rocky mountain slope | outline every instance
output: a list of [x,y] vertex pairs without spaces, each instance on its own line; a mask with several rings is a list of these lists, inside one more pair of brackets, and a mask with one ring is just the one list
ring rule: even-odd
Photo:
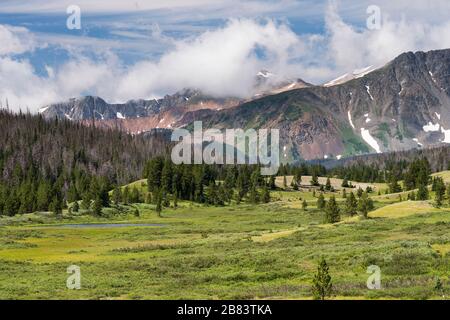
[[82,122],[86,124],[91,124],[95,122],[96,126],[119,128],[130,133],[140,133],[162,128],[172,129],[175,123],[179,123],[185,114],[201,110],[213,110],[218,111],[231,108],[250,100],[294,89],[312,86],[300,79],[284,79],[263,69],[255,77],[255,89],[258,93],[253,97],[242,99],[234,97],[219,98],[204,94],[201,90],[185,89],[172,95],[166,95],[163,99],[143,100],[132,100],[122,104],[109,104],[101,98],[90,96],[72,99],[66,102],[58,103],[43,107],[39,112],[47,119],[56,118]]
[[275,85],[270,79],[274,76],[268,71],[259,72],[256,83],[261,86],[260,94],[245,101],[234,98],[219,99],[207,96],[196,90],[186,90],[159,100],[140,100],[112,106],[99,98],[88,97],[46,107],[41,113],[48,118],[57,117],[88,122],[95,121],[104,126],[116,126],[131,132],[147,131],[154,128],[172,128],[186,126],[196,120],[204,121],[204,127],[231,128],[279,128],[281,136],[282,160],[287,161],[302,159],[338,159],[354,155],[423,148],[450,143],[450,50],[438,50],[428,52],[404,53],[383,67],[376,69],[369,67],[352,73],[321,86],[314,86],[299,80],[278,81]]
[[231,109],[204,114],[198,113],[196,119],[205,121],[204,126],[224,128],[232,127],[255,128],[279,128],[281,132],[283,159],[290,162],[295,159],[340,158],[358,154],[405,150],[416,148],[428,147],[450,142],[450,50],[439,50],[430,52],[404,53],[383,67],[341,84],[326,86],[317,86],[294,90],[248,102]]
[[132,100],[122,104],[109,104],[99,97],[95,97],[89,96],[71,100],[67,102],[59,103],[42,108],[40,112],[44,117],[49,119],[54,118],[66,119],[83,122],[87,124],[94,123],[98,126],[103,127],[117,127],[132,133],[139,133],[161,128],[169,128],[185,114],[196,110],[207,109],[218,110],[236,106],[244,101],[237,98],[216,98],[202,94],[200,91],[185,89],[173,95],[168,95],[161,99],[147,100]]

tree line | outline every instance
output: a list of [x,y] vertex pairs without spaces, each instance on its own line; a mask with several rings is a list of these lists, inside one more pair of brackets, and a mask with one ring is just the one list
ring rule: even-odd
[[108,205],[106,195],[112,186],[128,183],[140,177],[149,158],[166,152],[166,142],[156,137],[133,136],[114,129],[102,129],[86,126],[66,120],[45,120],[42,116],[21,113],[13,114],[6,110],[0,110],[0,133],[2,137],[0,141],[0,214],[11,216],[20,213],[50,210],[59,213],[70,202],[81,200],[83,205],[91,207],[96,200],[98,205]]

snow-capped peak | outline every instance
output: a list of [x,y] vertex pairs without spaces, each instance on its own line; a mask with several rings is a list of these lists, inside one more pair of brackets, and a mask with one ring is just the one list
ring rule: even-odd
[[269,78],[273,76],[274,76],[274,74],[266,70],[262,70],[258,72],[257,75],[257,76],[265,78]]
[[351,80],[361,78],[368,74],[377,69],[376,67],[372,66],[368,66],[368,67],[357,69],[350,73],[347,73],[323,85],[325,87],[329,87],[337,85],[342,84]]

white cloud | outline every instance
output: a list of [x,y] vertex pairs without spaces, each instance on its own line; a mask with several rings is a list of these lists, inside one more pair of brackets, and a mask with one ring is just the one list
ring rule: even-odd
[[59,97],[56,90],[52,87],[46,79],[43,79],[35,75],[35,71],[31,64],[25,60],[19,61],[15,61],[8,57],[0,58],[0,100],[3,106],[6,106],[6,100],[13,111],[14,110],[30,108],[31,111],[36,111],[36,109],[39,105],[54,101]]
[[[395,21],[390,19],[387,13],[384,16],[381,30],[358,29],[344,22],[338,13],[334,2],[331,2],[326,15],[326,25],[328,33],[328,58],[331,66],[340,72],[345,72],[370,65],[376,65],[381,66],[402,53],[408,51],[426,51],[436,49],[450,48],[450,19],[439,24],[431,24],[417,20],[407,20],[405,17]],[[417,9],[417,5],[413,8]]]
[[[66,37],[37,34],[37,39],[44,39],[53,45],[58,44],[71,52],[72,60],[60,67],[46,66],[48,77],[39,76],[27,60],[17,60],[12,56],[34,49],[34,35],[24,28],[16,28],[0,25],[0,41],[5,44],[0,49],[0,98],[4,102],[7,97],[11,106],[29,108],[35,111],[44,104],[86,94],[98,95],[111,102],[122,102],[129,99],[148,98],[172,93],[186,87],[196,88],[217,96],[233,95],[245,97],[252,94],[254,77],[257,72],[264,68],[282,77],[300,77],[312,83],[323,83],[344,73],[371,65],[382,65],[405,51],[428,50],[450,47],[450,19],[434,23],[428,23],[420,19],[406,18],[395,20],[385,14],[382,29],[373,31],[346,23],[338,13],[336,5],[331,4],[326,13],[326,34],[296,34],[285,24],[271,20],[231,19],[225,26],[213,28],[197,36],[182,40],[177,40],[166,37],[160,41],[171,44],[158,60],[147,59],[127,67],[111,52],[124,47],[123,43],[113,40],[79,37]],[[83,50],[70,49],[82,46],[101,52],[101,57],[94,61],[84,57]],[[155,29],[153,33],[162,37],[160,30]],[[138,50],[142,43],[135,44]],[[413,10],[419,10],[416,5]]]
[[[290,56],[290,50],[301,43],[299,38],[290,30],[286,26],[277,24],[271,21],[259,24],[252,20],[242,19],[244,20],[232,20],[223,28],[205,33],[196,39],[178,42],[175,49],[167,53],[157,63],[149,62],[141,62],[130,69],[122,81],[120,86],[118,98],[145,96],[169,92],[185,87],[199,88],[211,94],[218,95],[231,95],[246,96],[251,93],[255,75],[262,67],[270,68],[275,73],[286,65]],[[264,58],[259,57],[255,49],[264,52]]]
[[[136,98],[149,98],[174,92],[186,87],[198,88],[207,93],[219,96],[231,95],[244,97],[252,94],[255,75],[262,68],[267,67],[276,72],[285,69],[289,59],[300,41],[296,34],[284,25],[269,20],[262,23],[247,19],[230,20],[225,27],[206,32],[197,38],[175,42],[175,48],[163,55],[159,61],[142,61],[126,69],[112,53],[96,62],[76,54],[73,60],[56,69],[47,67],[48,77],[44,78],[36,76],[32,66],[26,60],[14,61],[8,58],[0,61],[0,96],[9,99],[10,105],[36,110],[44,104],[54,100],[61,100],[84,94],[92,94],[101,96],[110,102],[118,102]],[[16,72],[12,82],[8,77]]]
[[[261,12],[265,12],[275,6],[270,1],[246,0],[248,1],[230,0],[136,0],[132,1],[114,0],[78,0],[74,2],[73,0],[41,0],[37,6],[35,0],[3,0],[0,6],[2,12],[11,13],[23,12],[28,13],[32,12],[51,13],[64,12],[67,7],[74,4],[78,5],[82,10],[82,12],[93,13],[118,13],[157,10],[169,10],[189,8],[203,8],[207,7],[236,9],[236,7]],[[296,1],[291,0],[279,0],[278,4],[289,4]]]
[[[167,8],[174,8],[198,5],[205,5],[211,1],[205,0],[165,0],[163,1],[147,0],[125,1],[121,0],[98,0],[94,1],[90,0],[77,0],[75,3],[79,6],[84,10],[91,12],[118,12],[144,10],[153,10]],[[40,1],[39,6],[34,6],[35,2],[32,0],[4,0],[1,6],[3,12],[56,12],[60,11],[65,12],[66,8],[74,3],[74,1],[70,0],[46,0]]]
[[17,27],[5,25],[0,25],[0,56],[4,55],[19,54],[29,51],[33,50],[35,46],[35,42],[30,32],[25,28],[21,27]]

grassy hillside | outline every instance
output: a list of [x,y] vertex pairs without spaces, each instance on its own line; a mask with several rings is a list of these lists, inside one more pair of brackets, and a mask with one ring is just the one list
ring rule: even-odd
[[[67,215],[59,219],[46,212],[0,219],[0,295],[1,299],[49,298],[80,299],[254,299],[269,298],[310,299],[312,279],[319,259],[325,257],[330,267],[334,290],[333,299],[442,299],[442,292],[434,290],[437,276],[443,281],[446,297],[450,294],[449,272],[450,268],[450,208],[435,209],[429,202],[398,202],[398,197],[386,198],[374,196],[376,210],[369,214],[369,219],[342,216],[342,221],[334,225],[324,224],[324,213],[317,209],[311,192],[293,191],[274,191],[270,204],[211,207],[181,201],[178,208],[164,209],[162,218],[157,216],[153,205],[136,204],[141,216],[135,216],[132,210],[106,218]],[[82,269],[82,290],[66,289],[67,269],[68,265],[77,265]],[[382,270],[382,290],[367,290],[367,267],[376,264]],[[154,226],[129,227],[95,226],[84,228],[66,226],[79,224],[112,223],[156,224]],[[131,185],[146,190],[145,181],[138,181]],[[308,211],[301,210],[302,199],[308,199]],[[339,191],[334,194],[341,204],[343,200]],[[333,180],[334,185],[339,186],[339,181]]]

